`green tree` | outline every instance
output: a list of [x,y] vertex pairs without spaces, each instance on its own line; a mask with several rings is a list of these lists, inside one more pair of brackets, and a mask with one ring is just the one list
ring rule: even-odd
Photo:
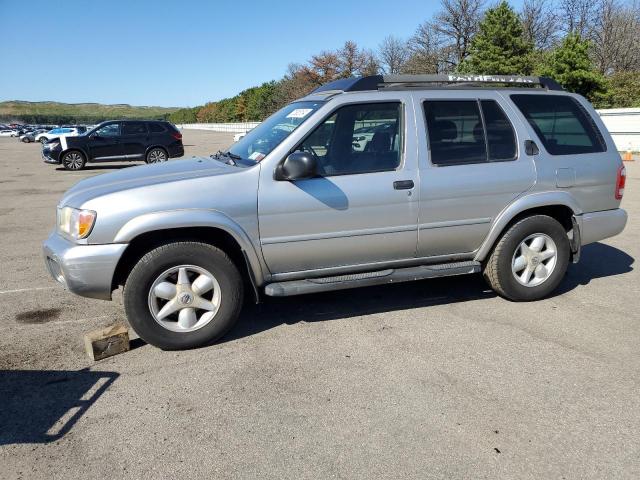
[[589,56],[590,41],[581,39],[578,33],[571,33],[564,38],[560,45],[549,54],[543,62],[537,73],[551,77],[558,82],[568,91],[580,94],[592,100],[603,94],[605,87],[605,79],[595,68]]
[[636,108],[640,107],[640,76],[638,72],[617,72],[606,78],[606,87],[605,91],[597,95],[595,102],[599,108]]
[[488,10],[479,25],[477,34],[472,39],[468,57],[458,66],[458,71],[462,73],[515,75],[516,74],[530,74],[533,69],[531,56],[533,49],[532,43],[525,39],[521,21],[517,14],[505,0],[495,7]]

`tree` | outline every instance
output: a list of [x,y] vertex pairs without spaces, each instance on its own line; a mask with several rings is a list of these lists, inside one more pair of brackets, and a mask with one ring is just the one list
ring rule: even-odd
[[379,56],[385,73],[390,74],[400,74],[409,57],[410,53],[407,43],[395,36],[390,35],[385,37],[379,47]]
[[640,70],[640,2],[629,5],[620,4],[618,0],[599,0],[596,18],[592,34],[592,44],[591,53],[595,64],[600,73],[609,75],[615,72],[635,70]]
[[530,74],[532,70],[532,44],[524,38],[521,22],[514,10],[503,0],[500,4],[488,10],[479,26],[478,32],[473,39],[469,50],[470,56],[460,65],[458,71],[466,73],[489,74]]
[[605,92],[596,97],[596,102],[599,108],[640,108],[640,76],[635,72],[617,72],[606,78],[606,88]]
[[548,50],[557,42],[560,25],[559,18],[553,5],[550,0],[524,0],[520,14],[523,30],[524,39],[533,44],[534,48],[540,50]]
[[408,40],[408,47],[410,54],[402,69],[402,73],[415,74],[435,74],[449,71],[456,60],[451,59],[454,49],[452,45],[448,44],[446,37],[442,32],[440,28],[436,28],[433,22],[425,21],[417,27],[416,31],[412,37]]
[[562,19],[565,19],[562,28],[567,34],[574,33],[578,34],[582,38],[587,39],[591,38],[596,16],[597,0],[561,0],[559,4]]
[[443,39],[449,52],[447,56],[451,69],[456,68],[469,54],[472,40],[478,29],[479,22],[481,21],[484,4],[484,0],[442,0],[442,10],[435,16],[435,20],[431,22],[431,26]]
[[604,91],[604,78],[594,67],[589,57],[590,40],[583,40],[576,32],[566,36],[562,42],[548,57],[546,64],[542,66],[539,73],[545,76],[550,76],[558,82],[566,89],[571,92],[578,93],[592,100]]

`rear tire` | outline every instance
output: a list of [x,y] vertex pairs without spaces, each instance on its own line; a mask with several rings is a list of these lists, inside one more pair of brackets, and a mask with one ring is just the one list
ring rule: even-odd
[[[133,268],[126,281],[124,288],[124,306],[130,325],[142,339],[152,345],[165,350],[188,349],[210,344],[222,337],[236,322],[243,304],[243,283],[241,275],[235,265],[223,251],[211,245],[197,242],[177,242],[161,246],[144,255]],[[164,309],[170,302],[174,304]]]
[[160,163],[168,161],[168,156],[167,152],[163,149],[158,147],[153,147],[147,154],[145,160],[147,164],[156,163]]
[[566,272],[570,255],[570,243],[564,228],[557,220],[545,215],[535,215],[523,219],[514,224],[504,233],[495,246],[485,265],[483,275],[494,291],[504,298],[515,301],[530,301],[540,299],[548,295],[558,287]]
[[83,169],[86,163],[86,158],[81,152],[77,151],[71,151],[65,153],[62,157],[61,162],[63,166],[66,170],[70,170],[75,171]]
[[42,145],[43,144],[47,143],[48,139],[49,138],[44,137],[41,137],[39,141]]

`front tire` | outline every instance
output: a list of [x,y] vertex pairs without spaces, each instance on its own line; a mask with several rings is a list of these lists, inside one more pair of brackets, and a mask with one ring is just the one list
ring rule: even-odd
[[566,272],[570,255],[570,246],[568,237],[563,227],[557,220],[545,215],[534,215],[523,219],[511,226],[499,240],[486,263],[483,274],[494,291],[505,298],[515,301],[530,301],[540,299],[550,294],[561,282]]
[[126,281],[124,289],[124,305],[129,323],[139,336],[148,343],[165,350],[174,350],[194,348],[212,343],[222,337],[236,322],[242,307],[243,299],[243,282],[237,267],[223,251],[211,245],[197,242],[177,242],[161,246],[144,255],[134,267]]
[[156,163],[160,163],[168,161],[168,155],[165,150],[161,148],[155,147],[150,150],[147,154],[145,159],[147,164]]
[[84,155],[80,152],[76,151],[72,151],[64,154],[61,160],[62,165],[66,170],[70,170],[75,171],[83,169],[86,163],[86,159]]

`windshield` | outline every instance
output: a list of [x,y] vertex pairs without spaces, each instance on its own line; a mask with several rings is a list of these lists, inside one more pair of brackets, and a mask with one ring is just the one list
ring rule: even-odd
[[236,155],[242,159],[247,159],[259,162],[265,157],[284,140],[315,111],[325,102],[300,101],[292,103],[284,107],[272,115],[249,132],[229,149],[230,154]]

